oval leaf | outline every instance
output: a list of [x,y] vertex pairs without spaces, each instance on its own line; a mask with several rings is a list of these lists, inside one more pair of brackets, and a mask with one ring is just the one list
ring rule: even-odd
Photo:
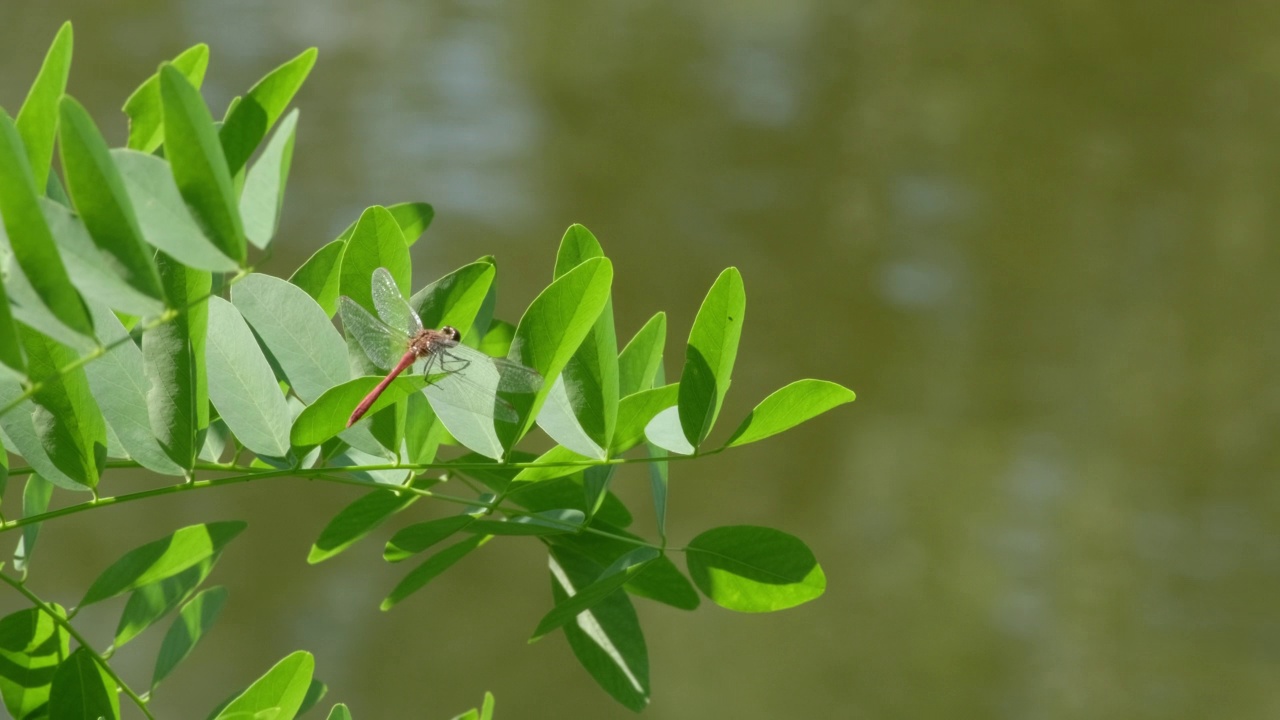
[[293,273],[288,281],[304,291],[318,303],[329,318],[336,314],[340,288],[340,272],[347,241],[340,239],[326,244]]
[[746,525],[715,528],[696,536],[685,549],[691,578],[701,591],[720,606],[740,612],[772,612],[805,603],[822,595],[826,584],[825,574],[808,547],[798,538],[774,529]]
[[247,526],[238,520],[187,526],[166,537],[141,546],[131,551],[110,566],[95,580],[80,603],[82,607],[120,594],[127,591],[174,576],[216,554]]
[[[353,409],[383,378],[375,376],[368,376],[354,379],[325,391],[314,403],[303,410],[294,421],[290,434],[290,441],[294,447],[310,447],[324,442],[347,429],[346,423]],[[371,407],[367,414],[372,415],[402,399],[412,393],[421,391],[426,385],[426,377],[419,375],[401,375],[394,380]]]
[[209,382],[209,397],[227,426],[246,448],[261,456],[282,457],[288,455],[291,420],[289,409],[271,368],[249,327],[231,303],[215,296],[209,299],[209,341],[207,351]]
[[104,718],[108,720],[116,720],[120,717],[118,693],[114,682],[99,665],[87,647],[80,647],[61,663],[53,676],[48,709],[48,720],[84,720],[88,718]]
[[726,444],[726,447],[742,445],[760,440],[786,430],[842,404],[854,401],[855,393],[833,382],[810,379],[805,379],[790,384],[772,393],[754,408]]
[[285,118],[248,174],[240,200],[240,209],[248,240],[261,249],[265,249],[275,235],[279,222],[293,152],[298,111],[294,110]]
[[231,175],[239,174],[258,145],[281,115],[310,72],[316,60],[317,49],[310,48],[272,71],[250,89],[229,111],[219,132],[219,137]]
[[[82,367],[63,373],[61,369],[79,359],[77,353],[38,332],[22,327],[19,332],[27,355],[30,377],[39,383],[30,400],[34,408],[32,419],[43,450],[61,473],[75,482],[88,488],[96,487],[106,456],[106,424],[90,390],[85,371]],[[55,474],[50,480],[59,479]]]
[[728,268],[719,276],[704,300],[691,329],[680,386],[679,402],[681,427],[689,445],[698,447],[713,427],[729,385],[740,338],[745,307],[745,292],[740,274],[736,268]]
[[[122,108],[129,118],[129,134],[126,147],[149,154],[159,148],[163,140],[163,110],[159,85],[159,73],[155,73],[143,82],[129,97]],[[200,89],[207,68],[209,57],[209,47],[202,43],[187,49],[172,60],[171,65],[181,72],[195,88]]]
[[352,233],[342,258],[340,273],[340,294],[349,296],[364,308],[372,310],[371,278],[375,269],[381,267],[390,272],[402,294],[408,296],[411,282],[411,266],[408,249],[404,242],[399,225],[387,209],[380,206],[374,206],[365,210]]
[[665,343],[666,327],[666,314],[659,311],[641,328],[621,352],[619,358],[619,381],[620,393],[623,398],[652,387],[656,371],[661,363]]
[[[37,608],[31,608],[0,618],[0,655],[5,659],[0,664],[0,694],[11,716],[18,719],[37,718],[47,711],[51,683],[60,662],[69,655],[69,634],[49,613]],[[66,614],[62,607],[53,604],[51,609],[64,619]]]
[[269,717],[279,720],[292,720],[300,709],[309,688],[314,670],[314,657],[306,651],[296,651],[279,662],[241,694],[233,700],[216,716],[215,720],[230,720],[234,718],[257,718],[262,711],[275,710]]
[[199,593],[184,606],[164,637],[155,665],[151,686],[153,690],[182,660],[186,658],[216,621],[225,603],[228,594],[226,588],[215,586]]
[[488,263],[477,262],[465,266],[424,287],[411,297],[409,303],[419,315],[424,327],[435,328],[450,326],[458,329],[464,339],[471,339],[468,334],[491,286],[496,272],[494,266]]
[[184,601],[207,578],[220,555],[215,554],[181,572],[158,582],[140,587],[131,593],[116,630],[114,644],[117,648],[134,638]]
[[[116,270],[117,263],[95,244],[82,220],[67,207],[47,198],[39,198],[41,209],[74,284],[86,299],[137,316],[156,316],[165,308],[162,300],[144,294],[127,282]],[[154,251],[147,246],[144,259],[155,273],[151,260]]]
[[669,407],[655,414],[645,427],[644,435],[648,442],[661,449],[681,455],[692,455],[697,449],[688,442],[681,423],[679,407]]

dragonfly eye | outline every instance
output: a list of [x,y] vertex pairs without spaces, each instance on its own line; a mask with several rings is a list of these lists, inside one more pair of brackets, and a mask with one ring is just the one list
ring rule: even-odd
[[458,330],[451,326],[444,326],[441,330],[448,338],[454,342],[460,342],[460,334]]

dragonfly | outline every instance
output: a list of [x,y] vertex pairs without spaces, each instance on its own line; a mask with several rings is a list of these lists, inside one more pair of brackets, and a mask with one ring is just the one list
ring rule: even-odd
[[462,344],[460,331],[450,325],[435,329],[424,328],[420,318],[405,300],[389,271],[380,267],[373,271],[371,290],[377,318],[349,297],[343,295],[338,303],[346,332],[355,338],[366,355],[377,367],[390,372],[356,407],[347,422],[347,428],[359,421],[391,382],[402,373],[416,365],[415,372],[429,376],[434,372],[443,375],[429,382],[424,391],[430,399],[481,415],[513,423],[518,421],[518,415],[509,402],[497,396],[496,392],[536,393],[543,385],[543,377],[535,371],[517,363],[491,356]]

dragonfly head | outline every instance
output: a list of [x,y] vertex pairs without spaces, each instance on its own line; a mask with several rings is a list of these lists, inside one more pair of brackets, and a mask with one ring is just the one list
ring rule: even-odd
[[440,332],[448,338],[448,340],[455,344],[459,343],[461,339],[461,334],[457,329],[451,326],[445,326],[441,328]]

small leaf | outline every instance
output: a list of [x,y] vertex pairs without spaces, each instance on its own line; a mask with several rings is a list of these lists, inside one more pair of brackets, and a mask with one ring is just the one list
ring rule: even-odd
[[327,720],[353,720],[352,716],[347,706],[344,704],[339,703],[332,708]]
[[619,379],[620,393],[623,398],[652,387],[654,376],[662,361],[666,331],[666,314],[659,311],[640,329],[619,355]]
[[619,405],[618,424],[610,454],[616,456],[640,444],[645,438],[645,428],[663,410],[674,407],[678,401],[679,384],[670,384],[637,392],[622,399]]
[[364,211],[347,243],[340,270],[340,294],[350,297],[363,307],[372,311],[371,280],[374,270],[380,267],[385,268],[390,272],[402,294],[408,296],[411,280],[411,261],[399,225],[387,209],[379,206],[373,206]]
[[293,273],[289,281],[311,296],[321,307],[329,318],[336,313],[340,287],[340,272],[346,245],[345,240],[339,239],[326,244]]
[[289,453],[291,419],[289,409],[270,366],[250,329],[233,305],[215,295],[209,299],[209,339],[207,354],[210,399],[227,426],[246,448],[261,456],[284,457]]
[[[577,621],[564,624],[566,637],[575,656],[601,687],[620,703],[638,713],[648,704],[650,695],[649,672],[647,649],[636,612],[625,592],[614,591],[606,596],[590,609],[577,616]],[[588,586],[602,571],[602,567],[574,553],[552,548],[549,558],[554,603],[563,604],[580,589]]]
[[170,459],[153,435],[148,412],[147,395],[149,384],[144,371],[144,356],[113,312],[95,304],[91,309],[99,337],[110,350],[84,367],[91,391],[109,427],[113,430],[130,457],[149,470],[165,475],[183,475],[185,470]]
[[[23,518],[29,518],[46,513],[52,495],[53,485],[38,474],[30,474],[24,487],[23,498]],[[21,536],[14,554],[14,568],[21,572],[26,572],[37,541],[42,523],[37,522],[22,526]]]
[[833,382],[807,379],[792,383],[772,393],[754,408],[726,444],[726,447],[743,445],[760,440],[793,427],[842,404],[854,401],[855,393]]
[[573,620],[581,613],[591,608],[643,571],[660,556],[660,551],[649,547],[640,547],[618,559],[589,584],[582,587],[574,594],[563,602],[557,603],[555,607],[543,617],[530,640],[532,642]]
[[71,282],[37,199],[40,194],[35,183],[22,140],[8,115],[0,109],[0,213],[14,259],[41,302],[65,327],[87,337],[92,337],[93,328],[81,299]]
[[745,293],[741,276],[736,268],[727,268],[716,280],[700,308],[690,333],[683,372],[680,380],[679,415],[684,435],[690,446],[698,447],[713,427],[729,385],[740,338],[745,307]]
[[271,71],[256,84],[230,109],[218,135],[225,154],[225,161],[232,177],[239,174],[258,145],[281,115],[310,72],[316,60],[317,49],[311,48]]
[[[116,262],[96,245],[81,219],[69,208],[46,198],[40,198],[39,202],[47,224],[64,261],[70,278],[89,305],[97,304],[138,316],[157,316],[164,308],[164,302],[160,299],[146,295],[128,283],[116,269]],[[155,252],[147,245],[143,259],[155,274],[155,269],[151,259]]]
[[656,414],[646,426],[644,433],[648,442],[664,450],[681,455],[692,455],[697,449],[687,441],[687,437],[681,424],[681,419],[678,407],[669,407]]
[[464,339],[468,339],[468,333],[494,279],[495,270],[493,265],[486,263],[471,263],[451,273],[421,289],[410,298],[409,304],[419,315],[425,328],[437,328],[451,326],[458,329]]
[[[645,572],[629,580],[625,586],[626,591],[632,595],[645,598],[684,610],[695,610],[700,604],[700,597],[691,583],[665,553],[653,562]],[[592,533],[559,536],[549,539],[553,546],[571,549],[603,567],[611,564],[634,549],[641,538],[603,520],[598,516],[592,520],[592,527],[617,537],[606,536]],[[629,542],[618,538],[629,538]]]
[[0,363],[22,376],[25,372],[25,361],[22,355],[12,312],[6,291],[2,283],[0,283]]
[[464,528],[468,532],[500,536],[542,536],[578,532],[582,530],[586,523],[586,517],[582,510],[575,509],[555,509],[499,520],[477,520]]
[[[296,447],[308,447],[320,444],[346,430],[346,423],[353,409],[383,378],[368,376],[351,380],[327,390],[312,404],[302,411],[294,421],[290,434],[290,443]],[[420,392],[426,385],[426,379],[420,375],[400,375],[388,386],[367,413],[371,415],[415,392]]]
[[588,458],[560,445],[559,444],[536,459],[535,466],[522,468],[513,480],[520,482],[535,482],[562,477],[583,471],[592,461]]
[[328,690],[328,686],[320,680],[313,678],[310,683],[303,701],[297,712],[299,716],[306,713],[320,702],[327,694]]
[[49,720],[84,720],[88,718],[104,718],[108,720],[116,720],[120,717],[118,693],[114,682],[99,665],[87,647],[80,647],[61,663],[53,676],[49,702]]
[[[290,720],[295,717],[306,697],[314,670],[314,656],[304,651],[296,651],[283,659],[226,706],[214,720],[250,719],[271,717],[277,720]],[[274,711],[270,714],[260,715],[264,711]]]
[[[87,491],[88,487],[64,473],[48,454],[42,442],[48,429],[38,429],[35,422],[36,408],[31,399],[20,401],[14,409],[0,416],[0,426],[9,443],[11,451],[22,458],[38,473],[53,484],[68,490]],[[8,406],[22,396],[23,388],[14,378],[0,376],[0,407]]]
[[[0,694],[10,715],[18,720],[34,719],[47,716],[51,683],[58,666],[69,654],[69,635],[63,626],[56,623],[49,613],[37,608],[31,608],[13,613],[0,620]],[[54,603],[53,610],[64,620],[67,613]]]
[[254,273],[243,277],[232,289],[232,302],[253,328],[257,336],[283,371],[292,389],[304,403],[313,403],[325,391],[350,379],[346,344],[322,309],[305,292],[284,280],[267,275]]
[[720,527],[702,533],[693,539],[686,549],[687,562],[693,581],[701,591],[720,606],[742,612],[770,612],[789,608],[812,600],[823,594],[826,584],[825,575],[808,547],[798,538],[774,529],[746,525]]
[[[120,174],[145,240],[149,244],[194,269],[222,272],[233,271],[237,267],[236,262],[223,253],[205,233],[189,211],[170,170],[169,163],[160,158],[129,150],[117,149],[110,152]],[[171,306],[178,307],[171,297]]]
[[114,644],[117,649],[137,636],[180,604],[208,577],[219,556],[215,554],[181,572],[158,582],[140,587],[131,593],[116,630]]
[[164,298],[156,269],[151,259],[152,252],[143,242],[142,233],[123,182],[110,155],[106,142],[86,110],[71,97],[63,97],[61,104],[60,151],[69,194],[92,240],[101,251],[109,270],[142,295],[163,302]]
[[294,110],[285,118],[248,174],[240,200],[240,210],[245,226],[246,237],[257,247],[263,250],[268,246],[278,227],[294,146],[298,111]]
[[390,517],[417,501],[420,495],[409,492],[397,492],[390,489],[383,489],[367,493],[343,509],[328,523],[312,546],[307,559],[308,563],[315,564],[335,556],[375,529]]
[[412,524],[395,533],[385,546],[383,557],[388,562],[399,562],[425,550],[437,543],[468,528],[476,520],[477,514],[461,514]]
[[492,537],[487,535],[476,535],[453,545],[427,559],[403,578],[381,604],[381,610],[387,611],[413,593],[419,590],[432,580],[468,554],[487,542]]
[[81,607],[115,596],[127,591],[174,576],[216,554],[247,526],[238,520],[203,524],[185,527],[166,537],[141,546],[131,551],[110,566],[95,580],[80,603]]
[[[396,220],[401,229],[406,246],[412,246],[426,230],[433,218],[435,212],[430,204],[419,202],[407,202],[385,206]],[[355,222],[344,230],[338,239],[343,240],[349,239],[355,228]]]
[[[573,475],[530,483],[525,482],[511,485],[507,498],[531,512],[539,512],[563,508],[573,508],[589,515],[594,511],[593,520],[602,520],[623,528],[632,522],[632,516],[623,503],[611,493],[606,493],[598,508],[587,505],[588,492],[585,474],[581,469]],[[474,471],[465,471],[470,475]]]
[[[163,111],[160,89],[159,73],[155,73],[143,82],[129,97],[122,108],[129,118],[129,136],[126,147],[149,154],[159,148],[163,140]],[[171,65],[184,75],[194,88],[200,89],[208,65],[210,48],[202,43],[187,49],[172,60]]]
[[58,125],[58,103],[65,90],[69,75],[73,49],[73,31],[69,20],[61,26],[53,41],[41,67],[17,116],[17,129],[26,148],[26,153],[35,187],[44,189],[51,165],[55,137]]
[[244,263],[246,256],[245,237],[227,160],[218,141],[212,118],[200,94],[179,70],[167,64],[160,68],[160,84],[164,113],[165,152],[178,188],[187,205],[221,252],[238,263]]
[[65,373],[61,369],[80,359],[74,351],[35,331],[22,327],[20,333],[28,360],[30,377],[39,383],[38,389],[32,397],[34,425],[43,450],[62,474],[47,478],[56,483],[65,477],[86,488],[96,487],[106,456],[106,425],[101,413],[91,394],[84,368],[79,368]]
[[[580,455],[602,461],[607,455],[606,451],[584,427],[574,409],[579,403],[584,407],[593,401],[582,399],[591,394],[580,387],[575,393],[570,393],[566,379],[570,369],[566,368],[565,372],[556,378],[537,417],[537,424],[547,435],[560,445]],[[593,402],[598,411],[601,407],[601,402]],[[576,405],[572,395],[579,396],[579,401]],[[575,363],[571,359],[570,366]]]
[[216,621],[225,603],[228,593],[224,587],[216,586],[201,592],[186,603],[164,637],[155,665],[151,686],[153,690],[181,661],[187,657]]

